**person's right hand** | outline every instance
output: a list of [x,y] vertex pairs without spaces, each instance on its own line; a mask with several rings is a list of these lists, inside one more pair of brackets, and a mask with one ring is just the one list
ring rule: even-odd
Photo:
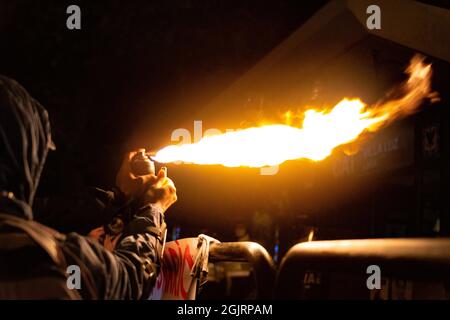
[[177,197],[175,185],[171,179],[167,177],[167,167],[162,167],[159,171],[154,182],[150,181],[146,184],[147,190],[143,197],[143,203],[151,203],[159,206],[162,210],[164,213],[171,205],[177,201]]

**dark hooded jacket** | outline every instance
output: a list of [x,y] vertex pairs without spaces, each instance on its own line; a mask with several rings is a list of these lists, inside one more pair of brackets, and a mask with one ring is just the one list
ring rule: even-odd
[[[0,75],[0,298],[68,298],[58,296],[57,290],[50,290],[53,282],[48,279],[66,280],[66,270],[61,270],[32,236],[21,228],[2,223],[11,219],[39,228],[39,232],[51,236],[62,254],[65,265],[75,265],[80,268],[82,276],[81,287],[74,296],[90,299],[139,299],[148,297],[158,273],[158,268],[162,245],[159,231],[164,222],[163,214],[158,208],[151,205],[142,206],[135,216],[138,227],[121,240],[113,252],[106,251],[96,240],[73,233],[61,235],[55,231],[33,221],[32,203],[48,151],[55,148],[51,138],[50,124],[46,110],[35,100],[16,82]],[[151,233],[147,230],[157,230]]]

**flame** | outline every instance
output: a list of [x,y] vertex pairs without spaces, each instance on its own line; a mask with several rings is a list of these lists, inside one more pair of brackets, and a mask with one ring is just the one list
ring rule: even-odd
[[[284,124],[277,124],[254,127],[203,138],[198,143],[167,146],[156,153],[153,159],[161,163],[181,162],[199,164],[218,164],[230,167],[246,166],[253,167],[274,166],[293,159],[309,159],[315,161],[319,161],[328,157],[336,147],[353,142],[364,132],[373,132],[397,119],[404,117],[417,111],[422,101],[426,98],[432,98],[431,87],[431,65],[424,64],[423,57],[415,55],[406,71],[409,76],[408,80],[388,95],[384,102],[379,102],[369,107],[359,99],[343,99],[329,111],[310,109],[304,112],[304,119],[301,127],[296,127]],[[287,112],[285,117],[288,124],[293,116],[292,112]],[[398,98],[390,98],[395,94]]]

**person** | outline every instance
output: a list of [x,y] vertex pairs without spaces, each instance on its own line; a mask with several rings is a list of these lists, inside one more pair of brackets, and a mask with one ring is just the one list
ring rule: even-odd
[[[175,186],[164,168],[159,171],[157,175],[153,173],[142,176],[135,176],[130,168],[135,151],[127,154],[117,177],[117,186],[126,199],[134,199],[134,211],[130,222],[125,228],[120,239],[112,252],[108,251],[95,239],[75,233],[62,234],[53,229],[33,220],[32,204],[48,151],[54,149],[48,115],[45,109],[27,93],[25,89],[12,79],[0,75],[0,299],[146,299],[151,292],[158,274],[163,244],[162,234],[165,226],[164,219],[165,212],[177,199]],[[80,276],[80,281],[71,278],[72,274]]]

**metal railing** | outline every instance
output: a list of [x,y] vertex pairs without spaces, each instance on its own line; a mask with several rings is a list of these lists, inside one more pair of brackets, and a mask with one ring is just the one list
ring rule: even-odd
[[379,266],[383,276],[389,276],[412,280],[437,280],[447,282],[450,278],[450,238],[438,238],[428,239],[418,238],[402,239],[375,239],[319,241],[300,243],[292,247],[283,259],[277,274],[274,294],[276,298],[290,299],[297,298],[305,298],[305,289],[303,284],[305,273],[312,271],[343,273],[368,277],[366,270],[369,265],[375,265]]
[[275,266],[273,261],[266,249],[257,243],[253,242],[226,242],[224,243],[217,243],[211,244],[209,252],[209,261],[213,263],[216,262],[246,262],[251,265],[253,272],[256,289],[256,299],[268,299],[272,297],[272,293],[275,277]]

